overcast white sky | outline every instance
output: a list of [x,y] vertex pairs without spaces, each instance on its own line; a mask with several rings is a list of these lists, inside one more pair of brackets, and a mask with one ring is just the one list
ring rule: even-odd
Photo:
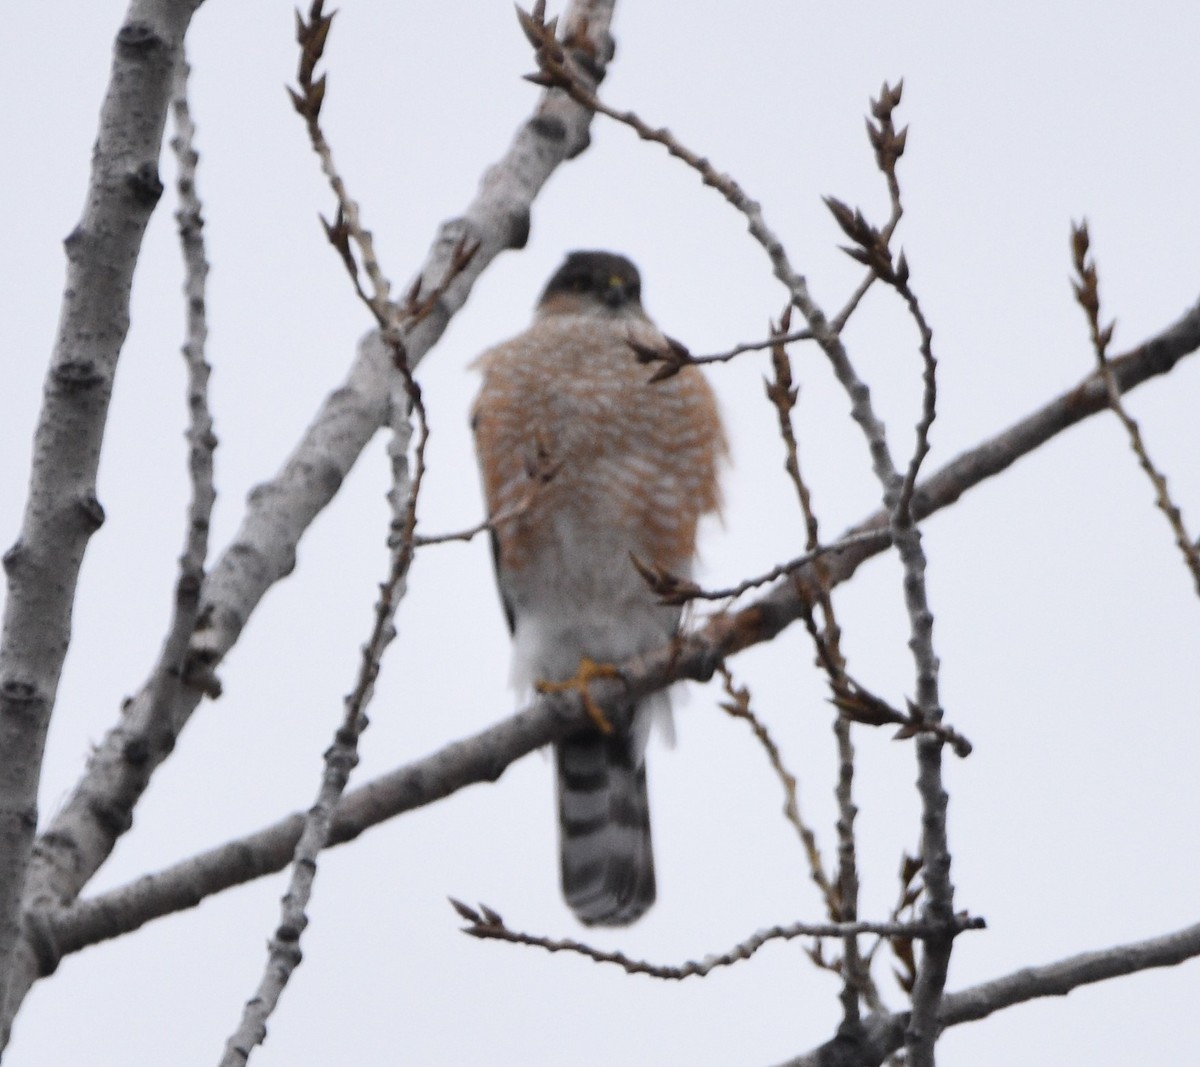
[[[1200,292],[1200,145],[1194,121],[1200,10],[1193,2],[1016,2],[1005,5],[745,3],[619,3],[607,99],[667,125],[757,197],[820,301],[835,309],[860,276],[819,198],[833,193],[882,221],[887,203],[861,124],[880,82],[905,77],[904,246],[936,336],[941,400],[928,471],[1075,382],[1092,366],[1085,325],[1068,289],[1070,220],[1087,215],[1119,351],[1171,323]],[[1094,418],[926,524],[930,588],[947,715],[977,746],[947,769],[956,903],[990,924],[958,942],[949,987],[1196,922],[1200,867],[1195,846],[1200,604],[1115,420]],[[705,980],[671,984],[462,936],[444,896],[489,902],[515,926],[564,937],[581,933],[558,898],[550,766],[533,756],[487,785],[378,829],[323,858],[300,967],[254,1064],[770,1064],[827,1040],[837,1023],[836,983],[788,944]],[[219,436],[216,549],[235,531],[247,490],[276,471],[369,324],[316,220],[332,203],[283,90],[296,66],[291,3],[208,0],[189,38],[210,258],[211,397]],[[301,547],[297,573],[270,593],[221,673],[226,696],[199,710],[95,888],[110,887],[308,805],[385,569],[387,471],[381,435]],[[739,216],[666,154],[599,120],[590,151],[560,171],[536,205],[529,248],[495,262],[420,373],[434,429],[421,522],[427,533],[472,525],[482,514],[466,423],[475,354],[523,328],[540,285],[569,248],[613,248],[639,262],[650,314],[698,353],[761,337],[784,296]],[[536,100],[527,47],[506,0],[444,0],[436,5],[342,4],[329,47],[325,129],[397,285],[411,277],[440,221],[459,213]],[[42,818],[51,814],[155,657],[170,607],[185,502],[181,271],[168,195],[153,218],[140,264],[98,488],[109,519],[89,547],[44,775]],[[78,220],[121,0],[16,6],[6,14],[4,195],[0,540],[9,545],[19,528],[32,430],[62,292],[62,238]],[[642,924],[593,940],[665,963],[722,951],[761,926],[820,916],[819,902],[780,812],[778,788],[746,730],[715,711],[716,691],[697,688],[679,711],[676,751],[650,751],[660,901]],[[214,1063],[260,973],[282,883],[276,876],[68,960],[26,1002],[6,1065]],[[508,714],[507,641],[482,541],[421,553],[378,690],[356,784]],[[1195,962],[1026,1006],[948,1034],[938,1052],[948,1066],[1189,1063],[1200,1040]],[[802,535],[761,388],[759,357],[713,372],[734,445],[725,523],[705,532],[703,578],[724,585],[796,554]],[[801,805],[831,849],[834,763],[829,707],[801,629],[732,663],[801,779]],[[833,534],[877,506],[865,449],[818,354],[796,349],[802,455],[826,533]],[[895,870],[919,832],[912,747],[859,732],[863,916],[884,918],[896,894]],[[897,566],[876,559],[837,597],[853,672],[895,700],[914,689]],[[1195,532],[1200,528],[1200,367],[1194,359],[1129,401]],[[917,415],[919,368],[912,327],[882,293],[871,295],[847,337],[899,451]],[[903,1001],[883,966],[877,975],[894,1007]]]

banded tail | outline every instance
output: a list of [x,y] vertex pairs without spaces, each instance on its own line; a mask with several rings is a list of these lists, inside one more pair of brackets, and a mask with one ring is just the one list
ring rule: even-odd
[[643,747],[631,732],[606,736],[589,730],[569,737],[555,745],[560,835],[561,890],[569,906],[584,925],[627,925],[635,922],[654,902],[656,893]]

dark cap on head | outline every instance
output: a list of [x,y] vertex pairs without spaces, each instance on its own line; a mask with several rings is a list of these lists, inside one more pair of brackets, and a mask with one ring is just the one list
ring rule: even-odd
[[560,294],[573,294],[583,297],[590,297],[614,310],[629,305],[640,308],[640,274],[630,259],[618,254],[601,251],[575,251],[568,254],[564,262],[552,277],[542,293],[541,302]]

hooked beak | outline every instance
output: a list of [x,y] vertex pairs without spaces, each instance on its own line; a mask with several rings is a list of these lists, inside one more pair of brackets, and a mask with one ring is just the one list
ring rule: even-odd
[[608,278],[608,286],[603,293],[603,301],[609,307],[614,309],[622,305],[626,299],[624,281],[616,276]]

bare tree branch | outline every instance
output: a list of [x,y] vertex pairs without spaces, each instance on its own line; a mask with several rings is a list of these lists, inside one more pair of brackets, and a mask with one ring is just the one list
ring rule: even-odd
[[[972,742],[943,720],[931,721],[926,718],[920,708],[907,700],[908,713],[902,713],[843,670],[831,680],[832,695],[831,702],[852,722],[873,726],[896,725],[901,728],[892,736],[896,740],[902,740],[926,734],[950,746],[959,758],[966,758],[973,750]],[[823,642],[810,615],[805,615],[805,622],[818,645]]]
[[180,205],[176,217],[185,265],[186,339],[183,349],[188,374],[189,440],[189,469],[192,492],[178,594],[181,600],[187,586],[187,609],[177,611],[169,633],[178,640],[177,654],[161,658],[178,679],[182,674],[184,657],[195,623],[208,548],[208,534],[215,497],[213,454],[217,444],[208,403],[208,382],[211,369],[204,356],[207,339],[206,302],[206,282],[209,268],[203,234],[203,212],[196,185],[196,173],[199,157],[194,144],[196,130],[191,118],[187,94],[188,64],[181,54],[171,106],[176,134],[170,145],[178,160],[177,193]]
[[[59,641],[64,652],[70,637],[70,612],[80,555],[104,514],[94,496],[95,462],[73,469],[57,484],[53,464],[42,462],[50,495],[39,498],[38,469],[46,421],[53,413],[54,389],[60,391],[59,408],[70,416],[52,429],[58,437],[80,423],[92,435],[82,440],[99,452],[112,375],[127,323],[119,320],[127,312],[128,280],[118,270],[116,312],[118,327],[110,361],[102,349],[98,363],[87,350],[77,367],[56,349],[47,388],[30,497],[22,538],[5,557],[11,591],[0,654],[0,747],[16,736],[17,773],[0,779],[0,854],[6,861],[0,880],[0,1047],[5,1043],[13,1012],[34,980],[54,969],[64,952],[130,930],[156,916],[195,903],[212,892],[272,869],[280,849],[292,855],[293,877],[260,994],[246,1018],[254,1035],[231,1038],[229,1063],[242,1062],[265,1033],[263,1025],[291,970],[299,961],[299,937],[307,921],[305,909],[319,851],[333,839],[347,840],[392,814],[441,797],[469,782],[497,778],[512,759],[579,726],[579,703],[569,697],[544,699],[522,714],[458,746],[453,746],[346,795],[347,778],[357,758],[357,741],[383,649],[393,634],[393,614],[415,546],[416,500],[421,481],[427,427],[420,393],[411,370],[427,349],[419,349],[410,363],[408,340],[429,333],[431,345],[466,295],[477,272],[453,269],[466,249],[483,248],[484,242],[463,218],[443,228],[426,266],[408,290],[410,306],[423,294],[422,314],[399,324],[389,290],[353,204],[342,189],[336,222],[326,225],[364,300],[376,311],[381,330],[365,342],[352,374],[355,395],[330,399],[318,419],[329,451],[310,450],[303,469],[289,461],[288,476],[261,488],[263,500],[250,500],[244,530],[208,582],[204,579],[208,526],[214,492],[212,455],[215,444],[205,396],[208,367],[204,357],[203,278],[207,268],[198,236],[201,223],[198,203],[188,204],[195,155],[189,144],[181,154],[181,222],[188,259],[189,341],[184,352],[188,357],[192,491],[188,530],[172,620],[158,663],[136,699],[122,712],[128,716],[111,731],[54,826],[33,844],[32,865],[27,862],[37,814],[20,803],[35,797],[38,771],[20,758],[29,753],[39,762],[63,659],[51,642]],[[631,972],[678,979],[748,958],[769,940],[803,936],[830,936],[842,939],[845,954],[828,968],[842,972],[844,1017],[838,1038],[813,1054],[822,1065],[879,1062],[895,1049],[907,1047],[905,1062],[916,1067],[932,1067],[934,1044],[944,1027],[1038,996],[1061,995],[1081,984],[1151,966],[1163,966],[1200,954],[1188,929],[1166,938],[1079,957],[1043,968],[1028,969],[952,996],[943,991],[954,936],[977,922],[953,911],[939,743],[957,735],[942,723],[938,692],[938,663],[932,643],[932,620],[925,588],[925,562],[918,523],[940,507],[957,500],[966,487],[994,474],[1080,417],[1076,411],[1054,413],[1050,430],[1043,419],[1030,436],[1001,442],[1002,465],[992,469],[998,453],[983,454],[990,441],[920,485],[917,480],[929,449],[929,434],[937,409],[932,335],[915,295],[908,287],[908,265],[902,252],[894,263],[887,244],[902,211],[894,167],[905,137],[891,128],[890,113],[900,95],[886,86],[880,103],[872,102],[882,126],[868,128],[892,195],[893,217],[883,231],[870,230],[871,241],[859,244],[870,271],[840,314],[831,321],[809,294],[804,277],[796,273],[758,206],[733,181],[675,142],[666,131],[650,131],[634,116],[618,116],[689,163],[743,211],[789,292],[790,303],[805,314],[810,326],[798,336],[820,342],[850,398],[855,416],[865,433],[873,467],[883,486],[883,509],[839,542],[834,560],[818,541],[814,517],[798,469],[797,451],[790,424],[790,402],[777,404],[810,531],[807,555],[772,573],[786,580],[749,607],[704,621],[702,628],[625,665],[621,690],[598,688],[598,700],[612,705],[611,718],[619,723],[616,700],[628,701],[630,692],[651,692],[679,677],[707,678],[739,650],[773,638],[796,617],[804,618],[835,680],[847,680],[831,600],[831,588],[853,574],[859,562],[894,545],[904,565],[904,594],[912,626],[911,646],[917,674],[916,703],[909,702],[911,728],[905,736],[917,736],[918,784],[923,810],[923,857],[929,859],[927,900],[906,886],[892,923],[858,923],[852,781],[854,769],[850,722],[855,718],[839,703],[838,732],[841,766],[838,791],[840,862],[837,882],[845,912],[825,878],[831,919],[847,921],[774,928],[759,932],[724,954],[672,968],[638,961],[570,940],[557,940],[511,931],[497,913],[455,905],[472,926],[468,934],[583,954],[598,962],[615,962]],[[394,432],[388,449],[393,469],[393,569],[376,609],[375,628],[368,643],[355,692],[347,698],[346,719],[327,758],[326,771],[316,807],[254,835],[92,900],[80,901],[77,896],[131,822],[133,809],[156,769],[173,747],[181,729],[204,696],[220,694],[217,670],[266,588],[290,571],[298,542],[309,522],[336,494],[338,485],[374,432],[389,424]],[[863,379],[859,378],[842,343],[841,330],[877,278],[886,281],[904,298],[920,332],[926,384],[915,448],[907,464],[895,464]],[[595,87],[609,54],[605,9],[598,42],[588,7],[611,9],[611,1],[589,4],[582,0],[572,12],[585,11],[559,40],[555,24],[544,22],[544,0],[538,0],[533,16],[522,16],[523,25],[539,52],[540,82],[553,90],[563,86],[577,101],[596,100]],[[1130,434],[1136,454],[1154,483],[1159,505],[1169,518],[1200,592],[1200,559],[1167,492],[1165,480],[1152,465],[1137,427],[1121,405],[1121,366],[1157,365],[1163,351],[1130,353],[1129,364],[1107,359],[1111,329],[1100,330],[1094,271],[1077,247],[1079,273],[1095,302],[1092,307],[1080,296],[1088,312],[1100,371],[1076,390],[1090,397],[1095,382]],[[912,1012],[891,1013],[884,1009],[870,984],[871,954],[860,956],[858,936],[869,932],[895,946],[908,946],[910,989],[916,988]],[[490,254],[523,241],[530,193],[524,217],[500,196],[491,198],[506,214],[490,219],[496,239]],[[124,177],[134,196],[147,201],[146,216],[154,209],[153,164],[144,161]],[[663,376],[689,363],[723,360],[754,346],[742,346],[732,352],[698,359],[679,348],[664,362]],[[160,13],[172,2],[189,14],[201,0],[131,0],[132,9]],[[39,611],[52,624],[23,648],[21,632],[9,645],[18,622],[38,621]],[[774,747],[750,711],[748,693],[736,691],[727,672],[727,692],[740,704],[769,751]],[[68,562],[67,590],[45,590],[46,579],[63,558]],[[149,23],[134,23],[124,29],[146,34],[152,48],[165,48],[163,34]],[[92,496],[74,498],[75,516],[51,509],[69,500],[61,489],[90,489]],[[1197,326],[1194,309],[1181,325],[1188,336],[1173,342],[1191,346]],[[406,413],[415,410],[421,434],[409,465],[412,427]],[[530,126],[534,135],[564,139],[563,129]],[[80,449],[56,447],[58,463],[79,457]],[[145,220],[135,219],[132,256],[135,260]],[[63,311],[62,342],[75,293],[69,288]],[[181,127],[190,127],[185,100],[177,105]],[[375,291],[368,295],[359,279],[360,262]],[[429,287],[435,267],[444,268],[445,283]],[[777,364],[777,387],[786,392],[791,385]],[[924,941],[919,972],[911,948]],[[280,514],[290,526],[282,538],[275,520]],[[819,631],[813,618],[818,607],[824,614],[824,629]],[[23,537],[41,533],[31,552]],[[92,302],[95,294],[85,287],[80,303]],[[258,540],[251,536],[255,520],[263,520]],[[94,337],[97,316],[83,322]],[[738,588],[739,594],[762,582],[750,580]],[[70,278],[82,277],[72,257]],[[328,152],[324,154],[330,175],[337,181]],[[1047,412],[1048,408],[1013,429],[1020,429]],[[68,253],[86,258],[86,245]],[[188,19],[181,17],[180,50]],[[28,598],[13,611],[11,604],[23,594]],[[786,787],[789,775],[775,759]],[[91,236],[81,225],[77,242]],[[322,0],[314,0],[314,13],[320,16]],[[23,661],[19,655],[31,649],[36,655]],[[6,868],[15,856],[17,875]],[[9,673],[12,666],[35,674]],[[781,341],[776,347],[786,367]],[[344,439],[330,440],[344,429]],[[148,121],[134,110],[138,123]],[[918,920],[917,905],[926,904]]]
[[281,902],[281,919],[269,942],[268,960],[256,992],[246,1004],[238,1027],[228,1040],[221,1062],[222,1067],[235,1067],[248,1061],[253,1048],[266,1039],[266,1024],[301,958],[300,941],[308,922],[306,911],[313,890],[319,853],[328,845],[336,808],[358,759],[357,742],[367,724],[366,709],[373,694],[385,649],[396,635],[393,619],[406,590],[406,580],[413,556],[413,533],[419,485],[416,476],[410,477],[406,457],[411,425],[400,405],[393,403],[395,452],[401,460],[394,464],[395,483],[390,494],[395,515],[392,524],[403,532],[393,549],[390,573],[376,604],[372,631],[365,647],[355,688],[346,698],[343,718],[324,757],[324,768],[316,800],[303,817],[302,828],[292,856],[292,876]]
[[749,689],[736,686],[731,672],[724,666],[719,669],[723,678],[725,691],[730,700],[719,705],[728,714],[747,723],[765,752],[773,770],[783,789],[785,800],[783,812],[785,818],[797,832],[808,863],[812,880],[820,891],[828,912],[835,915],[837,911],[837,894],[826,872],[815,833],[803,818],[799,809],[797,780],[783,762],[782,754],[766,728],[751,707]]
[[[381,327],[391,319],[394,307],[389,299],[390,285],[377,260],[372,234],[361,225],[357,201],[351,198],[334,162],[331,149],[319,123],[319,116],[325,93],[325,76],[314,79],[315,69],[322,56],[334,15],[323,14],[323,0],[312,0],[307,24],[297,10],[297,41],[302,48],[297,78],[301,91],[288,90],[296,111],[305,121],[312,146],[337,199],[338,207],[337,221],[333,224],[324,223],[327,235],[339,252],[360,298],[372,311]],[[350,244],[351,240],[356,244],[373,291],[368,295],[360,282],[357,265]]]
[[[40,940],[56,958],[91,944],[127,933],[153,919],[194,906],[212,894],[283,869],[290,860],[303,825],[303,815],[298,812],[252,834],[200,854],[122,887],[40,918]],[[540,697],[532,706],[467,739],[447,745],[435,753],[347,792],[339,803],[329,835],[330,846],[355,840],[363,831],[401,813],[433,803],[470,784],[496,780],[513,761],[590,722],[577,696],[557,694]],[[620,690],[620,683],[597,681],[591,689],[612,699]],[[618,721],[617,701],[605,711]]]
[[[866,224],[857,212],[850,234],[858,243],[862,261],[903,298],[920,331],[923,368],[923,400],[913,453],[899,486],[895,471],[881,476],[893,542],[904,567],[904,598],[910,621],[910,646],[916,671],[916,700],[910,714],[921,722],[940,726],[943,715],[939,700],[938,661],[932,642],[933,621],[925,579],[926,559],[911,504],[916,479],[929,447],[929,432],[936,414],[936,362],[932,349],[932,332],[908,283],[910,270],[902,252],[894,266],[887,237]],[[921,855],[924,886],[922,916],[944,931],[924,941],[911,994],[912,1010],[904,1039],[910,1067],[934,1067],[938,1009],[945,985],[955,933],[946,925],[955,911],[946,819],[948,800],[941,773],[942,739],[925,731],[916,737],[918,770],[917,787],[921,800]],[[901,200],[896,165],[905,148],[906,131],[897,131],[891,117],[901,100],[902,84],[891,88],[885,83],[878,99],[870,104],[875,123],[868,121],[867,128],[879,168],[886,178],[893,207],[892,220],[900,218]],[[862,390],[860,424],[870,440],[877,424],[862,385],[854,378],[840,344],[826,348],[852,399]],[[870,445],[879,471],[888,455],[882,436]]]
[[[838,814],[835,826],[837,835],[837,882],[826,895],[826,909],[832,921],[854,921],[858,918],[859,884],[857,849],[854,826],[858,812],[853,793],[855,751],[852,743],[850,719],[840,705],[834,728],[838,754],[838,773],[835,791]],[[810,491],[801,471],[798,445],[791,419],[800,389],[793,382],[790,359],[782,342],[771,349],[774,380],[767,381],[766,394],[775,410],[785,453],[785,468],[795,490],[804,522],[808,552],[817,553],[821,531]],[[835,694],[847,687],[846,663],[841,647],[841,631],[833,605],[828,571],[819,555],[814,556],[813,571],[816,581],[815,598],[824,620],[820,630],[810,609],[804,613],[804,620]],[[842,982],[840,997],[843,1011],[842,1030],[853,1032],[860,1028],[860,996],[872,1007],[881,1007],[878,991],[860,952],[857,933],[844,935],[842,956],[837,966]],[[774,333],[781,336],[790,326],[792,306],[789,302]],[[819,946],[808,954],[818,965],[823,962]]]
[[770,349],[798,341],[813,339],[810,330],[801,330],[761,341],[739,344],[724,352],[698,356],[693,355],[679,342],[669,338],[666,346],[643,345],[631,339],[630,344],[640,362],[648,364],[660,363],[664,365],[650,378],[651,383],[663,380],[676,374],[685,366],[701,366],[706,364],[728,362],[745,353]]
[[[475,251],[461,241],[452,260],[451,271],[432,299],[418,309],[416,287],[403,309],[388,300],[390,284],[377,261],[369,233],[360,226],[359,211],[338,174],[318,117],[326,79],[312,80],[315,66],[322,56],[332,17],[323,15],[323,0],[313,0],[308,22],[296,16],[301,54],[298,78],[302,93],[291,93],[297,109],[305,119],[310,138],[339,202],[338,220],[346,219],[345,230],[328,234],[348,266],[358,295],[372,312],[391,351],[395,370],[390,402],[392,437],[388,447],[394,481],[388,495],[393,512],[390,573],[380,590],[370,636],[364,648],[356,684],[345,700],[344,716],[323,759],[323,772],[316,800],[305,814],[303,827],[293,855],[290,880],[281,902],[281,918],[268,944],[268,958],[255,994],[246,1002],[239,1025],[227,1041],[221,1067],[239,1067],[267,1037],[267,1023],[301,958],[301,937],[308,923],[307,908],[313,891],[319,854],[327,845],[335,810],[358,760],[358,741],[368,722],[365,712],[373,695],[384,652],[396,635],[394,617],[407,589],[407,577],[413,559],[417,506],[424,474],[428,424],[420,389],[413,377],[402,339],[404,329],[419,322],[458,274],[468,266]],[[374,293],[367,295],[360,286],[348,244],[352,239],[361,250]],[[418,434],[412,465],[407,456],[414,432],[410,412],[417,414]]]
[[[51,973],[62,955],[133,930],[150,921],[197,905],[206,897],[282,869],[288,863],[301,829],[301,815],[291,815],[272,825],[66,909],[30,916],[31,937],[43,967],[34,977]],[[542,697],[531,707],[467,739],[449,744],[433,755],[397,769],[347,793],[339,805],[329,843],[350,842],[372,826],[442,798],[469,784],[497,780],[511,762],[585,724],[588,720],[577,699],[556,695]],[[682,678],[707,679],[725,657],[772,638],[810,609],[817,579],[807,567],[737,613],[715,616],[699,631],[620,669],[638,697]],[[1007,468],[1019,458],[1081,420],[1107,408],[1104,387],[1095,373],[1075,388],[951,462],[916,488],[913,512],[921,519],[957,501],[968,489]],[[1169,370],[1182,358],[1200,347],[1200,300],[1181,319],[1137,349],[1113,361],[1114,371],[1126,389]],[[827,579],[834,585],[850,579],[861,563],[889,547],[887,514],[879,511],[854,527],[855,542],[832,560]],[[597,699],[616,698],[611,714],[629,700],[620,684],[598,682],[593,687]],[[873,530],[880,534],[873,542],[864,536]]]
[[178,161],[176,220],[184,262],[185,342],[182,349],[187,370],[188,438],[189,447],[188,464],[191,492],[173,611],[164,644],[147,685],[145,736],[150,747],[171,746],[177,731],[171,715],[184,687],[189,646],[199,618],[201,590],[205,575],[211,514],[216,498],[213,455],[217,444],[208,403],[208,383],[211,369],[207,361],[206,283],[209,267],[205,252],[203,211],[195,183],[199,158],[195,145],[195,130],[187,100],[188,67],[182,52],[176,70],[171,105],[175,132],[170,146]]
[[[299,539],[319,512],[330,502],[365,445],[389,417],[390,354],[376,332],[364,341],[347,380],[325,403],[277,477],[252,491],[241,528],[204,583],[200,624],[189,651],[187,681],[169,717],[178,733],[204,696],[220,691],[213,672],[235,641],[268,588],[291,572]],[[415,367],[441,335],[453,314],[464,304],[476,279],[499,252],[525,244],[532,202],[555,168],[586,148],[591,113],[558,91],[544,93],[531,119],[521,126],[504,158],[484,174],[479,191],[463,216],[442,225],[418,277],[444,279],[464,238],[479,247],[470,264],[404,339],[410,367]],[[38,842],[26,884],[25,914],[56,909],[74,899],[130,824],[132,808],[170,748],[147,734],[148,689],[144,688],[128,703],[120,720],[91,755],[83,777]],[[614,0],[575,0],[564,18],[565,40],[598,83],[612,50],[608,29]],[[37,935],[45,923],[32,919],[18,948],[20,958],[9,999],[12,1013],[36,978],[53,970],[57,959]],[[20,689],[22,709],[42,693]],[[143,114],[122,97],[123,115]],[[9,566],[10,572],[24,566],[20,552]],[[137,10],[167,5],[138,0]],[[10,614],[19,603],[9,593]],[[113,299],[103,309],[123,306]]]
[[[664,604],[683,604],[699,600],[716,601],[731,601],[756,588],[769,584],[812,565],[823,556],[844,551],[859,542],[876,546],[880,535],[874,530],[851,536],[845,540],[817,546],[792,560],[779,564],[762,574],[743,580],[734,586],[713,590],[706,590],[690,580],[678,576],[663,568],[647,564],[635,558],[635,567]],[[448,535],[439,539],[418,539],[418,544],[451,539],[468,539],[481,529],[486,529],[491,524],[486,522],[477,527],[458,535]]]
[[85,546],[104,520],[95,482],[115,370],[128,327],[132,276],[147,223],[163,191],[157,168],[173,75],[182,40],[200,0],[133,0],[117,37],[110,79],[103,104],[83,217],[66,241],[67,275],[59,327],[51,357],[35,437],[29,495],[19,538],[3,557],[8,586],[0,650],[0,731],[6,766],[0,784],[0,1046],[7,1044],[18,964],[19,915],[36,827],[37,793],[45,740],[69,639],[72,605]]
[[[1005,976],[943,996],[936,1022],[941,1029],[978,1020],[1015,1005],[1050,996],[1064,996],[1080,987],[1154,968],[1176,966],[1200,955],[1200,923],[1163,936],[1084,953],[1042,966],[1024,968]],[[856,1059],[840,1059],[836,1040],[787,1062],[779,1067],[851,1067],[874,1067],[903,1045],[908,1012],[869,1018],[867,1026],[867,1039],[856,1051]]]
[[1109,405],[1127,432],[1132,449],[1154,489],[1156,504],[1166,517],[1185,562],[1191,573],[1196,590],[1200,595],[1200,552],[1185,528],[1180,510],[1169,494],[1166,479],[1151,460],[1137,423],[1127,412],[1121,400],[1120,390],[1110,366],[1107,352],[1115,322],[1104,328],[1100,327],[1098,278],[1094,260],[1088,261],[1089,238],[1086,221],[1073,228],[1072,241],[1074,265],[1079,279],[1074,286],[1077,299],[1087,315],[1093,347],[1108,396]]
[[[761,948],[772,941],[785,941],[803,937],[853,937],[864,934],[897,937],[921,938],[946,933],[919,922],[869,922],[795,923],[761,930],[720,955],[708,955],[701,961],[690,961],[681,965],[662,965],[633,959],[620,952],[603,951],[574,939],[553,939],[512,930],[494,910],[482,904],[477,910],[451,898],[450,903],[468,924],[463,930],[469,935],[484,940],[498,940],[542,948],[551,953],[568,952],[584,956],[598,963],[615,963],[628,973],[669,980],[682,980],[689,977],[704,977],[717,968],[730,966],[749,959]],[[956,931],[985,929],[985,923],[981,919],[959,916],[951,922]]]

